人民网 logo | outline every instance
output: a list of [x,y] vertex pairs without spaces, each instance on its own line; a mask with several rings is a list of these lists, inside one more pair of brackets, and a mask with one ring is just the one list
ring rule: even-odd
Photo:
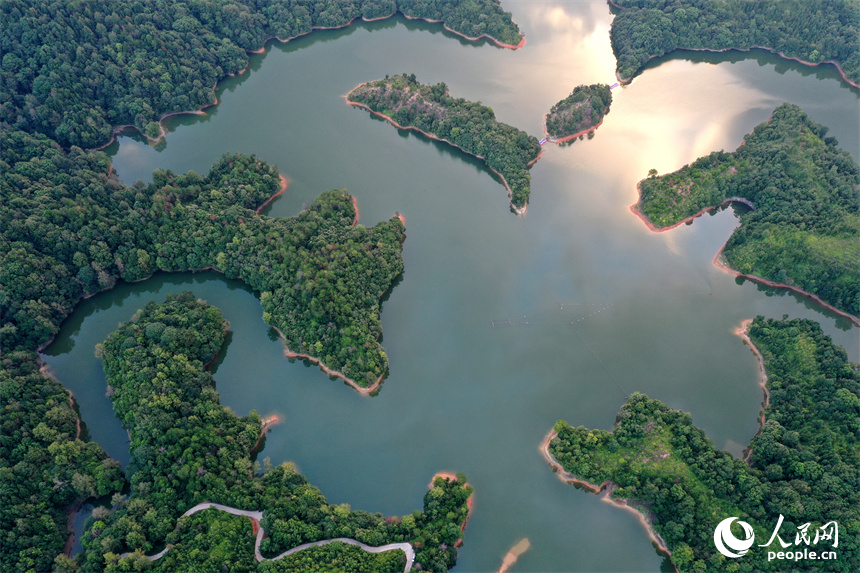
[[[829,543],[833,549],[838,548],[838,524],[833,520],[814,529],[811,522],[797,526],[793,545],[790,541],[785,541],[779,534],[784,522],[784,517],[781,513],[768,542],[757,546],[762,547],[769,547],[776,541],[783,550],[794,546],[794,551],[788,551],[767,550],[767,560],[837,560],[837,555],[835,551],[823,551],[816,547],[810,549],[809,545],[816,546],[821,542]],[[714,533],[714,543],[717,549],[724,557],[737,558],[744,556],[754,544],[755,536],[752,526],[736,517],[731,517],[723,520],[716,527]],[[731,532],[731,524],[736,521],[742,529],[744,538],[739,539]],[[814,534],[812,539],[810,528]]]
[[739,539],[735,537],[730,528],[731,524],[739,518],[731,517],[720,522],[715,529],[714,534],[714,542],[717,549],[722,555],[732,558],[737,558],[746,554],[753,544],[755,540],[755,536],[752,527],[747,523],[743,521],[738,521],[744,532],[746,539]]

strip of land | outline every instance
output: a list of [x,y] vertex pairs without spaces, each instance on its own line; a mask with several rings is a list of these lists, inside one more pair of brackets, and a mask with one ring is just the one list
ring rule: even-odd
[[362,108],[387,121],[399,129],[414,130],[429,138],[443,142],[483,161],[489,170],[498,176],[508,192],[512,210],[520,215],[526,212],[530,191],[530,175],[528,169],[540,158],[541,148],[537,139],[509,125],[497,121],[491,108],[478,103],[451,97],[445,84],[425,85],[419,83],[414,75],[402,74],[356,85],[345,97],[349,105]]

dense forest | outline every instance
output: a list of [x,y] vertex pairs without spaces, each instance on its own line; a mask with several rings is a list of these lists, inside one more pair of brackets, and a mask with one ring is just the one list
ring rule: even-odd
[[[472,491],[462,475],[453,480],[438,477],[425,498],[424,510],[398,519],[328,504],[323,495],[288,463],[263,470],[254,467],[250,454],[261,434],[261,423],[256,413],[240,418],[220,404],[211,375],[204,367],[220,350],[229,329],[220,312],[187,292],[169,296],[164,304],[149,303],[96,349],[103,358],[114,409],[131,436],[129,467],[131,494],[90,519],[83,541],[85,552],[79,563],[84,571],[137,571],[136,561],[170,543],[174,548],[152,565],[155,570],[247,570],[255,568],[251,530],[242,521],[210,510],[177,520],[188,508],[205,501],[264,512],[261,524],[268,535],[261,547],[264,556],[273,556],[303,543],[340,537],[353,538],[372,546],[409,540],[417,547],[416,560],[426,570],[445,571],[456,563],[455,545],[461,538],[461,527],[468,515],[467,500]],[[391,567],[392,555],[370,557],[336,546],[309,552],[316,568],[325,568],[327,555],[349,571],[351,564]],[[276,565],[266,565],[265,571],[293,571],[308,559],[300,552]],[[403,569],[403,552],[394,552],[394,559]]]
[[548,136],[553,139],[564,139],[599,125],[609,110],[612,100],[612,95],[609,86],[605,84],[596,84],[592,85],[581,85],[574,88],[571,94],[554,105],[545,119],[545,125]]
[[504,179],[509,191],[513,208],[519,212],[524,210],[528,202],[530,187],[529,166],[540,154],[540,146],[537,139],[511,126],[497,121],[491,108],[478,103],[451,97],[445,84],[421,85],[414,75],[401,74],[359,85],[347,95],[348,103],[361,105],[392,120],[404,128],[415,128],[433,137],[444,140],[481,159]]
[[3,145],[0,156],[0,354],[2,361],[3,430],[0,439],[4,488],[1,518],[4,541],[0,554],[3,570],[47,569],[67,536],[64,510],[81,498],[108,493],[116,487],[119,471],[97,446],[76,440],[76,415],[62,386],[41,372],[35,350],[46,345],[81,298],[112,287],[120,280],[141,281],[155,272],[211,268],[250,284],[260,295],[264,320],[282,331],[289,348],[314,356],[364,386],[375,381],[387,371],[387,358],[380,345],[379,300],[402,271],[401,245],[404,229],[397,216],[372,228],[352,225],[355,213],[350,197],[340,190],[325,193],[299,216],[283,220],[258,215],[253,209],[277,191],[280,182],[276,169],[250,156],[224,156],[205,177],[192,172],[184,175],[156,171],[153,183],[125,187],[112,175],[107,155],[74,147],[67,152],[46,137],[0,128]]
[[655,171],[640,184],[641,197],[637,207],[656,227],[672,225],[707,208],[719,205],[730,198],[739,197],[752,203],[755,208],[740,214],[741,225],[728,240],[722,253],[731,267],[742,273],[793,286],[818,296],[826,302],[855,316],[860,314],[860,168],[850,154],[838,148],[835,138],[826,136],[827,128],[812,122],[798,106],[784,103],[774,111],[771,119],[757,126],[734,153],[714,152],[673,173],[657,177]]
[[522,40],[518,28],[496,0],[185,0],[68,2],[64,0],[10,0],[0,3],[0,79],[0,117],[16,129],[44,133],[66,147],[73,145],[90,148],[107,143],[115,126],[134,125],[150,138],[161,137],[160,119],[169,112],[196,110],[215,103],[214,84],[226,75],[238,73],[248,66],[248,51],[260,50],[270,36],[285,40],[310,32],[314,27],[341,27],[358,18],[383,18],[399,12],[411,18],[442,21],[451,30],[470,37],[489,35],[503,43],[517,44]]
[[[672,560],[681,572],[822,570],[818,561],[768,561],[767,551],[836,550],[837,560],[827,562],[828,571],[852,572],[860,569],[860,541],[852,533],[860,522],[860,490],[856,487],[860,469],[860,366],[847,361],[845,350],[833,344],[816,323],[806,320],[776,320],[757,317],[750,326],[748,334],[763,356],[770,395],[763,428],[750,444],[750,465],[716,449],[701,429],[695,427],[689,414],[674,410],[641,394],[633,394],[618,415],[613,432],[574,427],[560,420],[554,428],[558,435],[550,443],[550,453],[569,472],[596,485],[607,482],[614,498],[627,500],[646,515],[672,552]],[[743,558],[727,559],[713,546],[714,529],[721,520],[735,516],[753,526],[756,544]],[[838,522],[839,540],[816,540],[815,535],[830,521]],[[785,546],[771,537],[782,515],[784,519],[778,533]],[[805,544],[801,531],[809,532]]]
[[837,62],[850,82],[860,85],[860,0],[726,0],[609,0],[613,4],[622,8],[613,20],[610,36],[617,63],[617,73],[621,80],[630,79],[651,59],[679,49],[692,49],[717,51],[761,47],[810,63]]

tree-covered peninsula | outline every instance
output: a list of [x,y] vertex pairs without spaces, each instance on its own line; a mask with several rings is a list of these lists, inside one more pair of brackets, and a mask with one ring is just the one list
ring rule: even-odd
[[[561,420],[554,426],[546,452],[553,464],[561,464],[564,480],[584,480],[593,491],[603,490],[616,502],[626,502],[643,514],[681,572],[729,571],[821,571],[821,561],[768,559],[768,551],[835,551],[836,558],[827,561],[827,570],[847,573],[860,569],[860,542],[854,533],[860,520],[860,491],[856,486],[860,468],[860,366],[847,361],[845,350],[833,344],[816,323],[806,320],[775,320],[758,317],[748,325],[748,336],[762,356],[769,395],[763,414],[765,422],[751,443],[747,463],[719,450],[692,421],[691,416],[641,394],[633,394],[618,415],[613,432],[574,427]],[[740,559],[726,559],[714,546],[714,530],[721,521],[733,516],[753,526],[755,545]],[[839,537],[821,538],[827,531],[833,532],[833,522],[838,523]],[[778,534],[783,543],[771,536],[779,524]],[[739,526],[735,535],[743,539]]]
[[608,0],[611,5],[621,8],[613,20],[610,35],[617,62],[617,73],[620,80],[628,81],[651,59],[679,49],[722,51],[737,49],[763,48],[810,65],[828,62],[838,65],[844,79],[853,85],[860,86],[860,2],[854,0],[727,0]]
[[401,244],[405,229],[397,216],[372,228],[353,224],[356,213],[350,197],[343,190],[325,193],[298,217],[280,219],[261,216],[255,210],[282,186],[276,169],[251,156],[227,155],[205,176],[157,171],[151,184],[122,185],[113,175],[107,155],[74,147],[65,151],[47,137],[1,128],[0,161],[0,388],[3,406],[0,437],[2,482],[0,568],[7,571],[47,570],[68,536],[66,511],[87,497],[109,494],[120,483],[118,466],[95,445],[79,440],[78,417],[63,386],[42,372],[36,352],[50,341],[81,298],[112,288],[119,280],[139,281],[159,271],[212,269],[247,283],[260,295],[264,320],[281,330],[289,349],[314,357],[361,388],[372,388],[387,371],[387,358],[380,344],[379,301],[402,271]]
[[[263,430],[258,416],[238,417],[220,403],[212,378],[205,366],[221,350],[229,327],[219,311],[187,292],[169,296],[164,304],[149,303],[109,337],[97,350],[103,358],[114,409],[131,436],[130,495],[91,519],[83,540],[85,551],[79,562],[85,571],[138,571],[140,563],[155,570],[255,570],[258,564],[302,544],[336,538],[350,538],[374,547],[396,542],[411,542],[416,548],[416,560],[425,570],[446,571],[456,563],[456,550],[468,512],[467,501],[472,491],[462,476],[453,480],[437,477],[425,498],[424,510],[398,519],[328,504],[323,494],[287,463],[261,472],[250,459]],[[405,556],[401,550],[378,555],[328,546],[296,553],[260,568],[265,571],[299,570],[311,557],[314,569],[325,569],[329,563],[342,570],[392,570],[403,570]],[[215,508],[179,519],[185,511],[204,501],[256,513],[254,528]],[[261,555],[255,556],[253,536],[259,526],[267,535],[260,545]],[[155,561],[144,559],[167,546],[171,548]]]
[[582,85],[575,87],[569,96],[555,104],[545,118],[545,128],[550,141],[558,143],[574,139],[597,128],[609,110],[612,100],[612,94],[609,86],[605,84],[596,84],[592,85]]
[[442,22],[452,32],[474,39],[485,36],[512,48],[524,40],[509,13],[503,11],[497,0],[155,0],[72,2],[61,0],[10,0],[0,3],[1,54],[0,73],[3,88],[0,92],[0,117],[18,130],[44,133],[64,146],[94,147],[107,144],[115,127],[128,125],[138,128],[150,139],[162,136],[160,120],[170,113],[197,110],[216,103],[213,85],[227,75],[240,73],[249,65],[248,51],[262,51],[268,38],[286,41],[319,28],[344,27],[357,18],[380,19],[399,13],[411,18]]
[[419,83],[414,75],[402,74],[358,85],[346,95],[348,103],[362,107],[388,120],[399,128],[416,130],[432,138],[441,140],[483,160],[487,166],[501,177],[508,191],[513,209],[520,214],[527,208],[530,189],[529,168],[539,156],[540,146],[537,139],[509,125],[496,121],[493,110],[489,107],[460,98],[452,98],[445,84],[425,85]]
[[836,140],[826,136],[827,128],[815,123],[797,106],[784,103],[774,111],[771,119],[757,126],[734,153],[714,152],[673,173],[657,177],[655,172],[639,184],[640,199],[635,208],[653,227],[669,227],[688,220],[707,210],[731,201],[740,201],[754,208],[739,215],[741,223],[721,252],[730,267],[743,274],[810,293],[836,308],[855,317],[860,316],[860,182],[860,168],[848,153],[838,148]]

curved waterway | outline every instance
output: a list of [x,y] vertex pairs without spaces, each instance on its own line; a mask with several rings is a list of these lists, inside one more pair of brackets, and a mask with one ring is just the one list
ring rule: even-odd
[[504,188],[475,160],[421,136],[404,133],[345,104],[341,96],[358,83],[402,72],[415,73],[422,82],[446,81],[453,95],[490,104],[500,120],[540,136],[545,112],[579,83],[614,82],[614,63],[608,35],[611,18],[606,2],[503,2],[529,39],[525,48],[515,51],[459,40],[436,26],[395,19],[311,35],[252,57],[251,72],[219,86],[220,104],[200,116],[169,118],[167,141],[155,147],[125,136],[108,149],[122,180],[150,179],[153,168],[205,171],[225,151],[253,153],[276,164],[292,184],[268,209],[270,216],[293,216],[323,190],[347,187],[358,199],[363,224],[373,224],[400,211],[408,220],[404,277],[383,306],[384,342],[392,371],[377,397],[362,396],[317,369],[284,359],[282,343],[261,320],[262,310],[253,293],[215,273],[159,275],[143,283],[122,286],[80,304],[44,357],[57,377],[75,392],[88,433],[118,459],[127,460],[127,438],[105,396],[105,378],[92,349],[146,302],[186,288],[220,308],[233,327],[230,340],[214,374],[221,400],[237,413],[277,414],[284,422],[271,430],[261,455],[277,463],[291,459],[332,502],[397,516],[421,507],[428,478],[438,471],[464,471],[475,490],[475,506],[460,553],[458,571],[497,571],[511,545],[526,537],[532,544],[510,571],[660,571],[663,560],[634,516],[557,480],[537,447],[556,420],[609,430],[627,392],[641,391],[691,413],[717,445],[739,455],[756,431],[761,401],[756,358],[733,332],[743,319],[758,315],[814,318],[856,360],[860,359],[860,329],[798,296],[734,279],[711,262],[737,223],[731,207],[665,233],[652,234],[628,208],[636,199],[636,184],[652,168],[667,173],[715,149],[733,149],[784,100],[799,104],[854,156],[860,155],[860,95],[840,81],[834,69],[804,67],[768,54],[680,54],[655,61],[629,85],[615,89],[612,110],[592,138],[547,148],[533,170],[531,200],[526,217],[512,216]]

